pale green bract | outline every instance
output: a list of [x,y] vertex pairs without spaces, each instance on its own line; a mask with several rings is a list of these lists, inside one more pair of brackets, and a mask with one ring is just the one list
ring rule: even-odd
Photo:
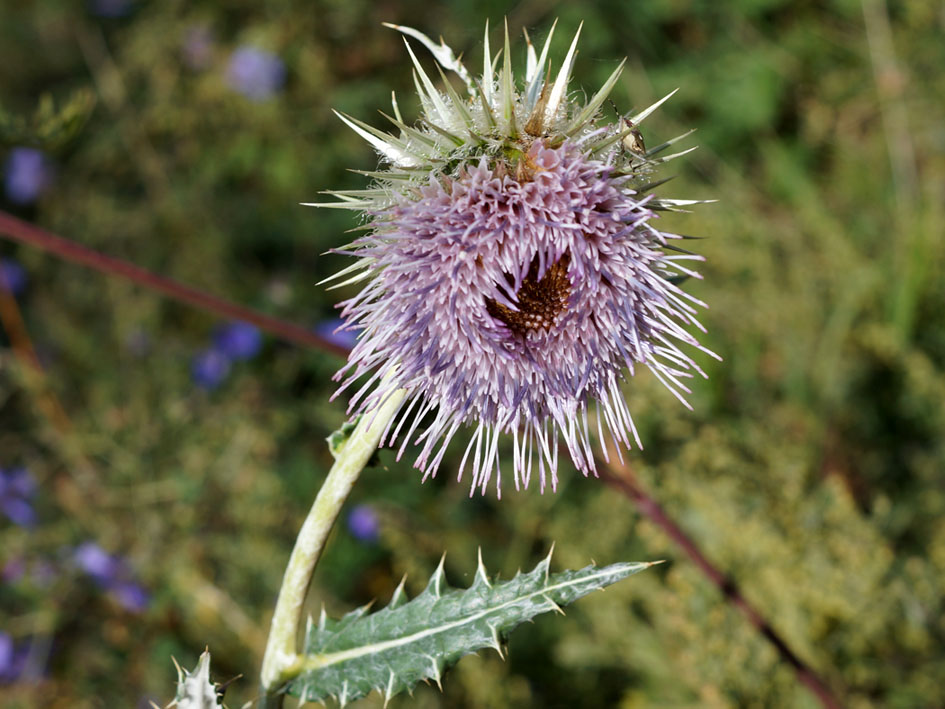
[[353,420],[345,423],[338,429],[329,435],[326,439],[330,451],[334,459],[338,459],[341,454],[342,450],[354,431],[360,418],[360,416]]
[[184,670],[178,666],[178,684],[175,699],[171,706],[175,709],[216,709],[221,706],[216,688],[209,680],[210,655],[209,651],[204,651],[199,658],[196,668],[190,672]]
[[463,656],[490,647],[502,654],[502,643],[516,626],[544,612],[555,611],[587,594],[647,568],[653,563],[619,563],[601,568],[592,565],[579,570],[549,574],[551,553],[530,572],[501,583],[490,582],[481,559],[472,586],[463,590],[446,585],[442,560],[423,593],[408,602],[401,582],[388,606],[370,615],[366,605],[334,621],[323,613],[317,623],[310,620],[306,631],[300,675],[288,685],[287,692],[306,701],[323,701],[332,696],[342,706],[375,690],[388,699],[426,679],[440,684],[442,673]]

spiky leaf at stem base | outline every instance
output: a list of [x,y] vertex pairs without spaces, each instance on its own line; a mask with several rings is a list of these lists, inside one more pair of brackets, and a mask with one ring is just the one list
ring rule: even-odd
[[473,584],[465,590],[450,588],[445,581],[442,561],[422,594],[407,602],[401,584],[387,607],[371,615],[364,606],[335,621],[327,618],[323,612],[317,623],[310,622],[298,668],[300,675],[288,685],[287,692],[306,701],[322,701],[333,696],[342,706],[377,689],[387,700],[399,692],[412,689],[420,680],[433,680],[439,685],[443,672],[465,655],[490,647],[502,653],[502,645],[514,627],[544,612],[555,611],[594,590],[600,589],[652,565],[648,563],[620,563],[601,568],[595,566],[549,574],[550,554],[532,570],[502,583],[490,583],[481,561]]

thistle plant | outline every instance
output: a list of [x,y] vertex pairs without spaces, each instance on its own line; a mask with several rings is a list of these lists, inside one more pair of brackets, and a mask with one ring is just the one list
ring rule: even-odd
[[[580,29],[553,81],[547,54],[553,29],[539,54],[526,36],[527,64],[523,83],[514,77],[507,26],[503,51],[492,56],[487,25],[482,77],[475,79],[449,48],[410,28],[389,25],[427,46],[436,60],[442,88],[436,87],[407,42],[423,113],[417,125],[406,125],[394,98],[391,135],[340,112],[339,117],[379,152],[385,169],[365,174],[374,180],[369,189],[329,192],[340,201],[313,205],[355,210],[363,215],[366,233],[338,251],[358,259],[340,274],[342,284],[367,282],[359,294],[341,304],[347,327],[360,330],[359,340],[337,378],[343,380],[339,393],[368,378],[349,400],[352,413],[369,413],[399,389],[407,392],[381,442],[393,443],[403,431],[398,458],[412,441],[420,449],[415,464],[426,477],[435,475],[451,439],[463,425],[472,429],[457,475],[471,465],[471,488],[485,491],[494,473],[496,493],[502,495],[498,443],[503,434],[512,437],[512,471],[515,488],[527,487],[536,468],[541,489],[557,486],[558,439],[562,439],[575,466],[586,475],[595,471],[591,430],[628,448],[641,443],[621,390],[622,379],[644,365],[685,404],[685,379],[703,371],[679,345],[706,351],[688,330],[700,328],[695,308],[705,305],[680,288],[681,279],[698,275],[687,264],[702,258],[676,245],[684,237],[656,227],[657,214],[696,202],[654,197],[656,167],[684,153],[662,154],[684,135],[647,150],[639,126],[668,96],[630,118],[602,119],[602,109],[623,68],[622,62],[589,101],[577,100],[568,90]],[[459,76],[465,97],[455,90],[443,70]],[[596,399],[596,417],[588,410]]]
[[[472,587],[462,591],[445,586],[442,563],[422,595],[408,602],[399,588],[388,607],[370,616],[362,608],[337,621],[309,619],[301,651],[296,638],[307,589],[322,547],[346,497],[377,446],[400,440],[399,457],[411,442],[420,448],[415,465],[428,477],[436,473],[451,439],[463,425],[474,428],[458,470],[472,465],[472,489],[485,491],[493,477],[500,494],[499,439],[512,438],[514,486],[527,487],[535,469],[542,489],[557,486],[558,441],[562,439],[575,466],[585,474],[595,472],[591,430],[626,447],[641,445],[620,388],[626,373],[645,365],[685,404],[685,379],[702,371],[680,344],[705,351],[687,328],[702,329],[695,317],[700,302],[680,289],[681,279],[699,275],[685,264],[702,258],[675,245],[682,236],[656,229],[657,214],[696,202],[654,197],[656,167],[678,155],[662,155],[679,137],[647,150],[639,126],[669,96],[629,118],[602,119],[606,100],[621,74],[622,63],[589,101],[577,101],[568,91],[580,29],[554,79],[547,56],[551,33],[539,54],[527,38],[525,81],[514,78],[507,27],[503,51],[492,56],[487,25],[482,77],[475,79],[449,48],[412,29],[390,25],[433,52],[441,82],[438,89],[407,43],[423,114],[415,125],[406,124],[394,97],[391,135],[343,113],[337,115],[380,153],[383,169],[365,174],[374,181],[368,189],[330,192],[338,201],[314,205],[356,210],[364,216],[364,234],[339,251],[357,260],[336,276],[338,286],[364,282],[362,291],[342,304],[343,328],[360,332],[347,364],[338,374],[340,393],[361,382],[349,405],[358,422],[329,439],[336,461],[303,526],[286,570],[261,671],[263,705],[281,703],[281,691],[318,702],[334,695],[342,704],[377,689],[387,698],[425,678],[439,682],[442,671],[465,654],[487,646],[501,651],[502,640],[516,625],[648,566],[627,563],[549,575],[550,556],[533,571],[499,585],[490,580],[481,561]],[[458,75],[465,97],[453,87],[445,71]],[[589,421],[592,401],[598,401],[593,428]]]

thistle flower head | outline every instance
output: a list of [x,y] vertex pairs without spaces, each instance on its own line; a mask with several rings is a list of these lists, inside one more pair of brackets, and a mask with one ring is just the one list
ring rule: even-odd
[[[526,486],[535,470],[542,486],[556,486],[558,440],[563,440],[575,466],[585,474],[595,471],[590,431],[626,446],[641,445],[621,391],[622,379],[644,364],[685,404],[683,379],[701,371],[679,343],[703,349],[688,331],[700,302],[681,290],[677,282],[694,274],[684,263],[702,258],[672,245],[681,236],[656,229],[656,213],[695,202],[653,197],[655,167],[678,155],[662,154],[676,139],[647,150],[638,127],[666,98],[629,119],[603,120],[603,106],[623,67],[623,63],[586,103],[569,95],[568,86],[580,30],[554,76],[547,55],[551,34],[539,54],[528,40],[524,83],[513,76],[507,27],[504,50],[492,56],[487,25],[482,76],[475,80],[449,48],[412,29],[390,25],[433,52],[441,82],[436,86],[407,43],[422,109],[420,122],[406,125],[394,99],[391,135],[349,116],[337,115],[381,154],[384,169],[366,174],[375,181],[368,190],[329,192],[340,201],[314,205],[360,210],[366,217],[365,233],[341,251],[358,259],[338,275],[343,285],[364,281],[362,292],[340,305],[348,326],[362,330],[347,364],[337,375],[343,391],[368,374],[349,402],[354,412],[369,412],[397,388],[409,392],[385,436],[391,442],[403,433],[400,455],[411,442],[421,448],[415,464],[428,476],[436,472],[449,442],[462,426],[473,429],[458,474],[471,465],[473,489],[485,489],[494,474],[499,491],[499,438],[511,437],[515,486]],[[443,71],[458,75],[466,95],[460,96]]]

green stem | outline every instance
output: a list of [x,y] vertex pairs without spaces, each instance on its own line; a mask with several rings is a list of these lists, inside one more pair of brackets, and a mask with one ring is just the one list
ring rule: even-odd
[[294,676],[293,668],[299,666],[300,659],[297,653],[297,635],[304,603],[314,570],[328,535],[345,501],[361,472],[377,448],[381,435],[398,409],[405,395],[405,390],[397,390],[387,398],[379,408],[362,416],[350,437],[344,444],[301,528],[287,566],[275,609],[261,670],[261,706],[281,706],[281,695],[273,698],[272,693]]

